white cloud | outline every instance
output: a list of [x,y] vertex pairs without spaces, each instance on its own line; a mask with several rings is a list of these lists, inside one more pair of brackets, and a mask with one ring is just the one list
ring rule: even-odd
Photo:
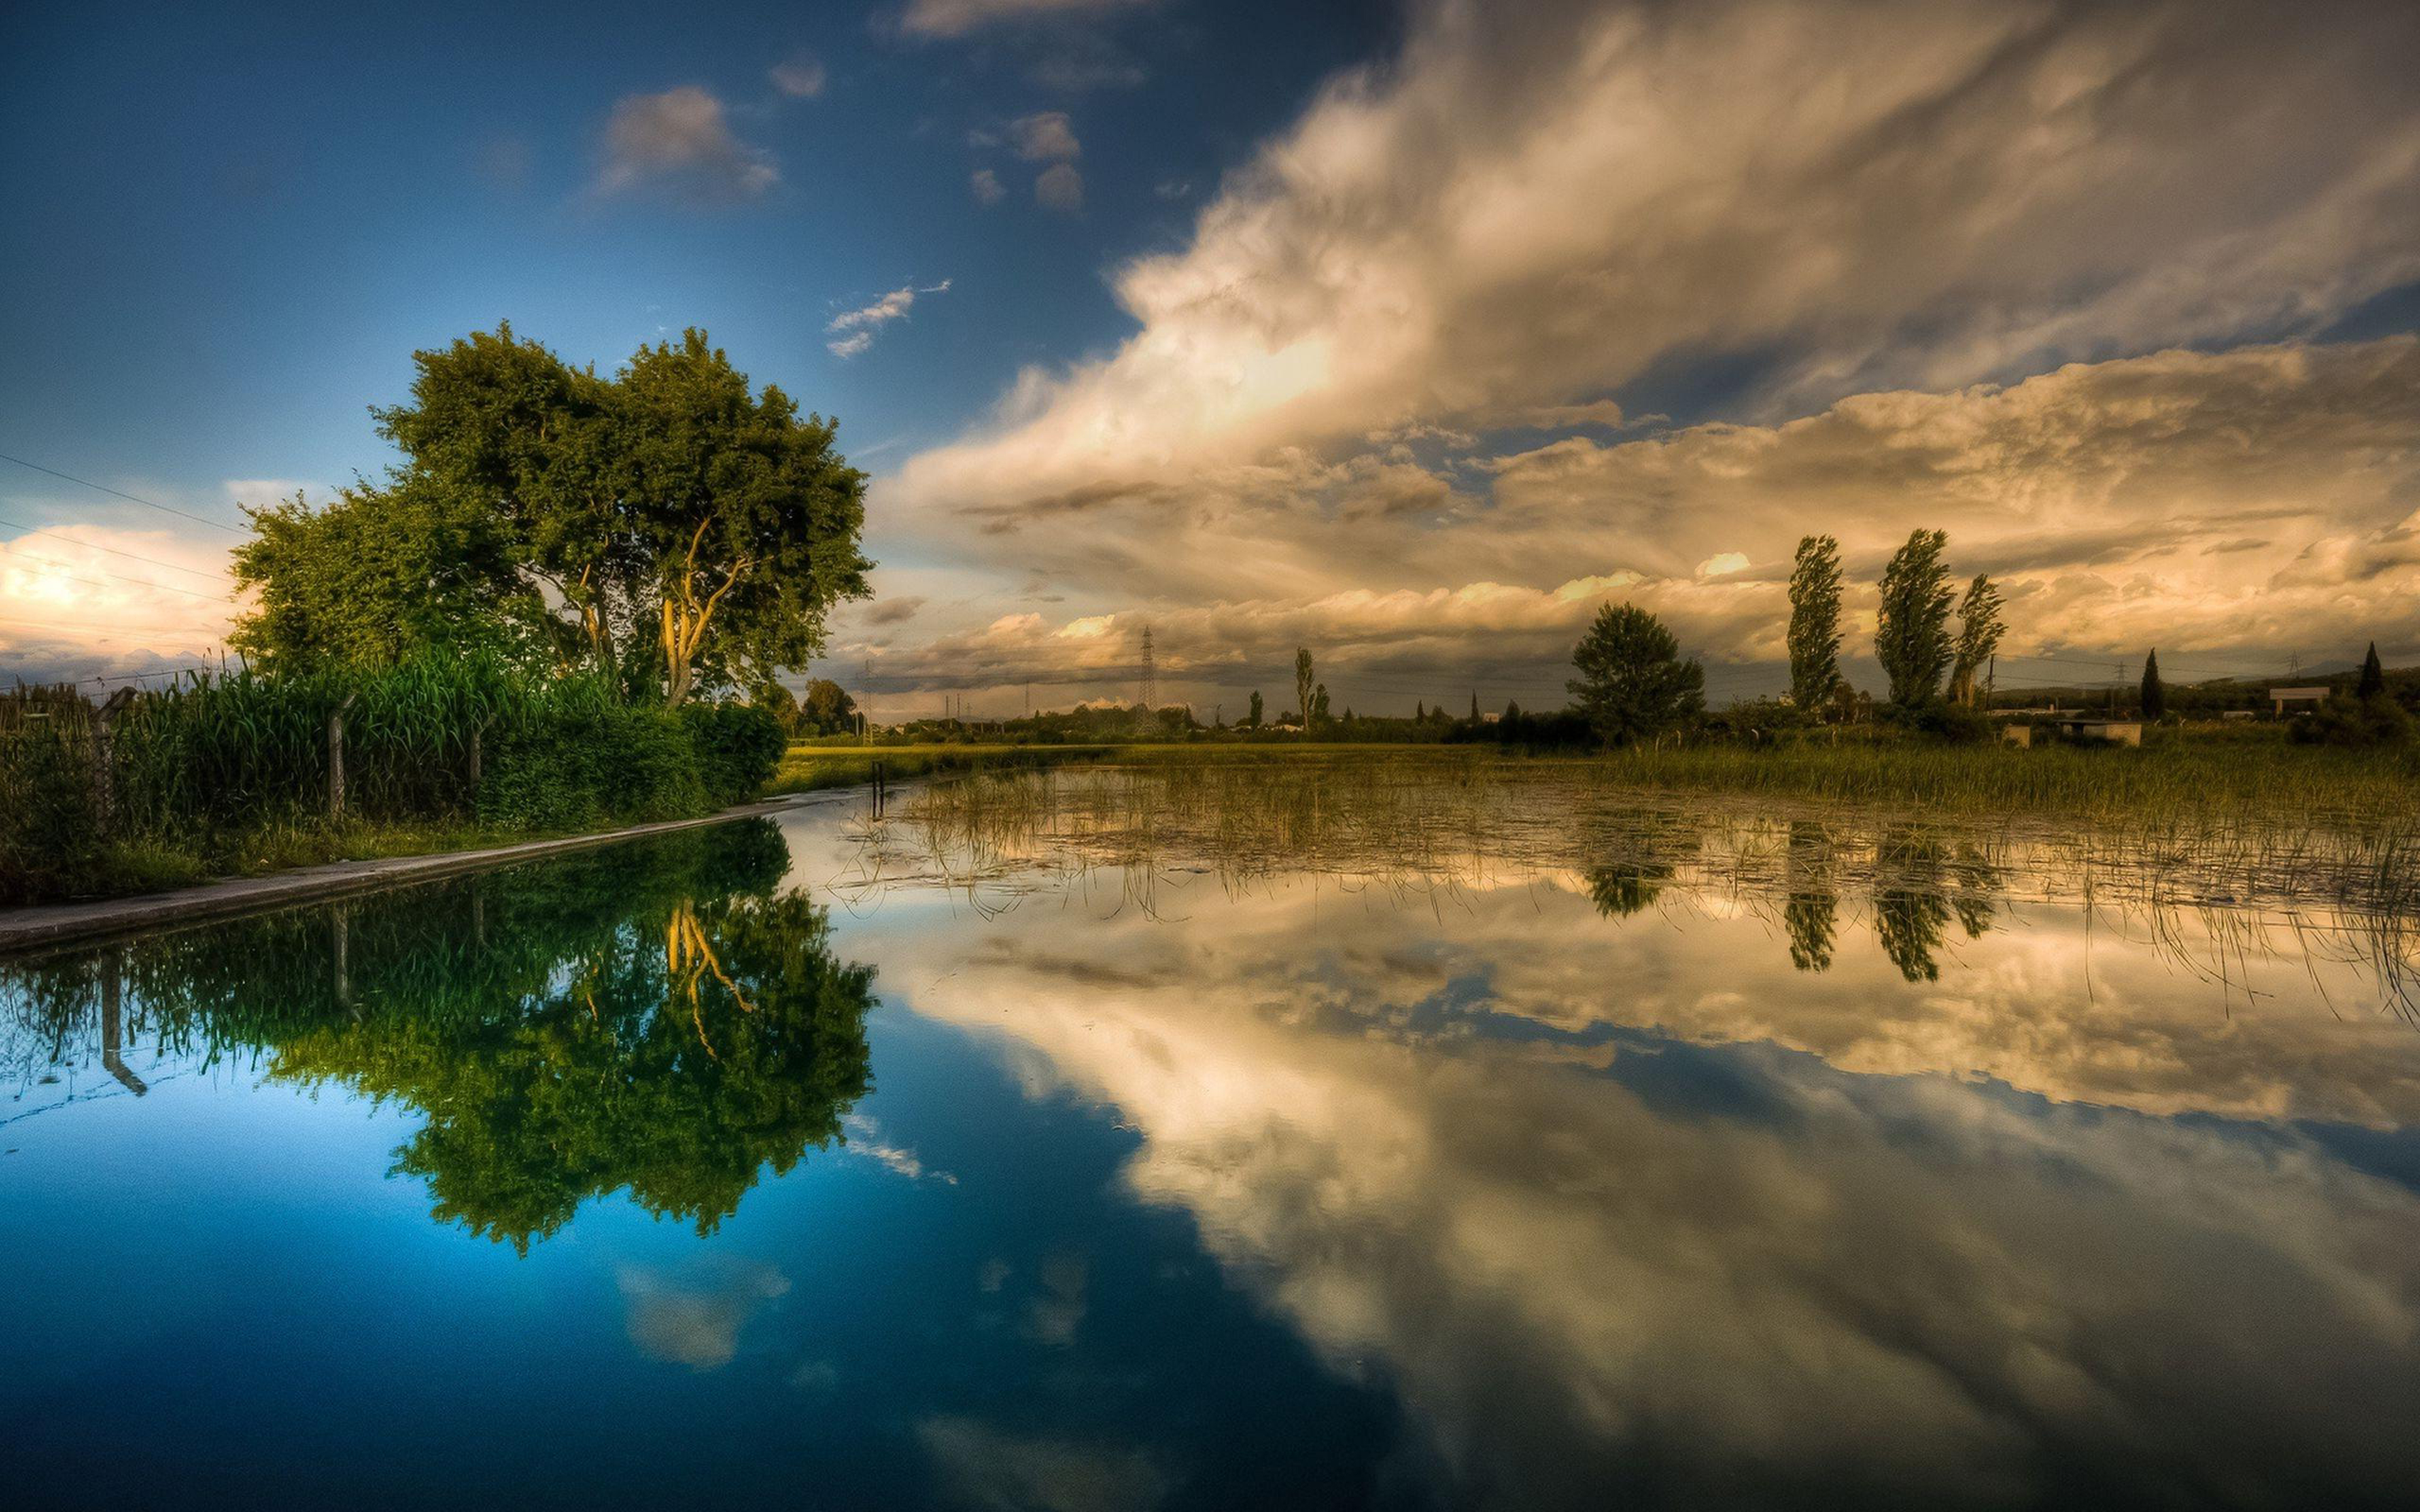
[[971,193],[978,204],[986,207],[998,204],[1007,193],[993,169],[976,169],[970,176],[970,184]]
[[1156,479],[1418,418],[1466,425],[1600,399],[1660,363],[1707,351],[1775,351],[1762,392],[1776,406],[1905,383],[1932,388],[2251,330],[2308,331],[2366,295],[2420,276],[2420,104],[2399,65],[2420,42],[2420,21],[2398,8],[2326,5],[2327,18],[2249,0],[2046,9],[2001,3],[1564,4],[1420,7],[1400,59],[1341,75],[1203,209],[1189,246],[1123,268],[1115,293],[1140,328],[1113,356],[1022,378],[995,428],[917,460],[916,490],[954,500]]
[[928,286],[905,285],[885,295],[869,305],[835,316],[826,326],[827,333],[837,337],[826,346],[837,357],[849,358],[869,347],[879,327],[907,316],[919,296],[948,292],[952,280],[944,279],[937,285]]
[[811,54],[802,53],[770,69],[769,75],[771,82],[783,95],[796,99],[811,99],[820,96],[828,82],[827,69],[821,61]]
[[2134,658],[2147,647],[2253,671],[2291,650],[2355,656],[2374,637],[2392,658],[2420,653],[2420,337],[2356,344],[2269,346],[2071,365],[2012,386],[1864,394],[1777,426],[1710,424],[1625,440],[1566,439],[1425,466],[1393,432],[1333,462],[1300,447],[1168,484],[1116,486],[934,514],[927,548],[1040,575],[1076,599],[1063,612],[1084,643],[1033,623],[951,625],[946,609],[919,618],[937,640],[889,653],[892,671],[947,680],[1113,682],[1140,618],[1156,624],[1164,675],[1230,688],[1310,643],[1338,673],[1334,686],[1444,687],[1516,677],[1558,690],[1572,641],[1599,601],[1636,598],[1716,662],[1780,660],[1789,559],[1801,533],[1833,532],[1848,553],[1853,652],[1869,626],[1872,583],[1887,552],[1917,525],[1947,529],[1957,568],[1991,571],[2009,592],[2009,653],[2077,651]]
[[1035,180],[1034,191],[1037,202],[1047,208],[1071,213],[1081,209],[1083,201],[1083,182],[1079,173],[1070,163],[1061,162],[1042,172]]
[[933,38],[955,38],[994,24],[1057,18],[1077,18],[1136,7],[1151,0],[910,0],[899,21],[904,32]]
[[1019,118],[1009,125],[1010,139],[1018,156],[1028,161],[1073,160],[1080,155],[1080,144],[1073,131],[1070,118],[1064,112],[1044,112]]
[[723,102],[701,86],[686,85],[658,94],[626,96],[615,103],[605,134],[606,160],[594,187],[598,194],[613,195],[653,185],[701,200],[731,200],[759,197],[779,182],[779,172],[770,153],[739,141],[732,132]]

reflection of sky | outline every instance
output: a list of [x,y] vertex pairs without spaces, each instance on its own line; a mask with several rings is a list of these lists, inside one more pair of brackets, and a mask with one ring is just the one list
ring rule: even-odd
[[2420,1102],[2420,1037],[2386,1013],[2362,967],[2295,955],[2231,960],[2221,982],[2195,966],[2223,953],[2207,919],[2143,919],[2035,903],[1975,937],[1950,926],[1937,980],[1910,982],[1880,950],[1871,921],[1844,903],[1832,969],[1797,973],[1770,911],[1750,899],[1683,899],[1615,921],[1558,878],[1458,887],[1446,904],[1291,879],[1241,888],[1162,877],[1149,915],[1105,887],[1093,902],[1038,898],[989,919],[960,900],[954,929],[932,927],[932,894],[900,893],[845,936],[921,1013],[993,1030],[1034,1084],[1115,1106],[1142,1140],[1123,1177],[1138,1196],[1187,1213],[1212,1253],[1346,1375],[1385,1374],[1466,1490],[1552,1503],[1615,1482],[1695,1499],[1819,1481],[1984,1500],[2118,1478],[2138,1493],[2231,1498],[2314,1483],[2381,1493],[2409,1463],[2395,1424],[2420,1404],[2420,1208],[2408,1179],[2420,1146],[2402,1133]]
[[[1566,880],[1463,888],[1443,903],[1288,881],[1233,893],[1202,877],[1140,911],[1109,887],[984,914],[951,893],[908,885],[834,909],[838,953],[877,967],[873,1091],[849,1113],[848,1144],[758,1185],[709,1240],[610,1193],[526,1256],[429,1221],[427,1189],[387,1172],[420,1115],[129,1052],[151,1091],[50,1108],[0,1133],[0,1442],[42,1446],[1,1472],[0,1501],[36,1504],[159,1494],[248,1505],[273,1461],[284,1495],[453,1504],[475,1489],[566,1502],[814,1498],[832,1504],[1101,1507],[1381,1502],[1593,1505],[1619,1492],[1699,1504],[1786,1498],[1815,1485],[1934,1504],[2111,1492],[2237,1502],[2297,1493],[2385,1500],[2412,1469],[2404,1426],[2420,1407],[2420,1210],[2412,1181],[2420,1035],[2354,1006],[2358,973],[2282,960],[2223,990],[2102,918],[2038,904],[1976,938],[1951,926],[1937,981],[1908,982],[1845,903],[1830,971],[1795,973],[1769,912],[1743,899],[1606,918]],[[796,881],[831,877],[847,851],[827,811],[792,822]]]

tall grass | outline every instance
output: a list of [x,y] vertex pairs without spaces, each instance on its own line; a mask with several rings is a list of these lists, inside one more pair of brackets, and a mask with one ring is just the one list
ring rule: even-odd
[[[766,711],[736,705],[693,705],[677,712],[626,701],[604,677],[531,678],[488,658],[436,656],[380,671],[271,677],[245,671],[141,692],[116,713],[105,776],[96,712],[79,699],[0,717],[0,904],[133,888],[385,848],[400,836],[440,842],[475,830],[503,834],[570,832],[618,822],[688,816],[743,797],[768,776],[781,749],[778,727]],[[332,814],[330,724],[343,712],[346,811]]]

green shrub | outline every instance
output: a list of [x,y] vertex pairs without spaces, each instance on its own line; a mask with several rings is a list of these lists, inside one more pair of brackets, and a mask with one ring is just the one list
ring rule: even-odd
[[694,753],[695,766],[708,798],[720,806],[751,798],[770,779],[787,748],[787,740],[778,718],[771,711],[750,703],[690,703],[679,711]]
[[2398,703],[2383,693],[2364,699],[2339,693],[2323,700],[2312,715],[2295,719],[2289,728],[2296,742],[2344,747],[2406,746],[2412,740],[2413,719]]
[[34,719],[0,733],[0,905],[15,905],[79,889],[99,859],[100,839],[89,729],[69,718]]
[[681,817],[702,811],[707,795],[687,731],[676,716],[657,706],[627,703],[604,678],[584,675],[546,686],[494,731],[494,758],[485,764],[476,805],[483,824],[516,830],[558,831],[592,828],[610,822]]

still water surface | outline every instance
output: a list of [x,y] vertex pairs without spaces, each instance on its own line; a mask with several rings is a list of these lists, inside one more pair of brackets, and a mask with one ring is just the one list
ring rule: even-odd
[[[1330,791],[1276,833],[1096,777],[987,784],[988,799],[869,817],[858,799],[461,881],[0,968],[0,1505],[767,1504],[1047,1508],[1878,1504],[2389,1504],[2404,1501],[2420,1455],[2420,1035],[2408,1017],[2405,920],[2150,864],[2083,879],[2040,847],[1826,817],[1669,813],[1510,783],[1427,807]],[[1584,845],[1497,844],[1525,816]]]

